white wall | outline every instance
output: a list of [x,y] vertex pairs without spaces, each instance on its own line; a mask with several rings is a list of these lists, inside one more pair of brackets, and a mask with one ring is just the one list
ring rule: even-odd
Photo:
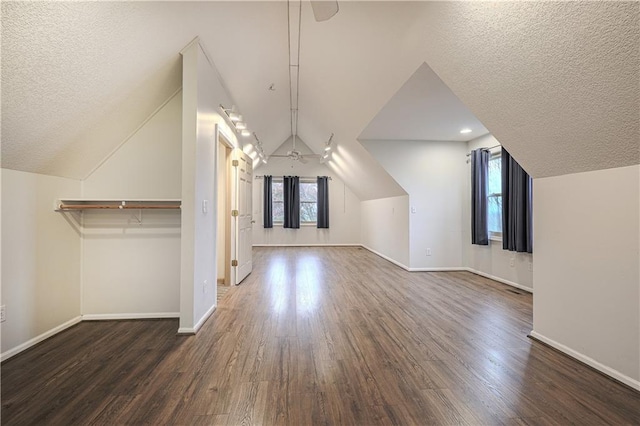
[[[214,310],[216,302],[216,255],[217,249],[216,238],[217,212],[215,208],[217,199],[217,179],[216,172],[217,148],[216,125],[225,129],[225,134],[231,135],[231,142],[237,147],[237,141],[220,115],[219,105],[232,105],[213,63],[209,59],[197,39],[181,52],[183,56],[183,101],[182,124],[182,190],[180,304],[180,332],[189,333],[195,332]],[[208,207],[205,211],[202,204],[206,202]]]
[[[136,317],[156,317],[177,316],[179,311],[180,255],[180,210],[128,210],[124,211],[87,211],[83,212],[82,279],[82,312],[87,318]],[[130,138],[86,179],[82,183],[83,198],[165,199],[181,199],[181,130],[182,99],[180,91],[166,103]]]
[[[463,262],[465,266],[480,274],[529,291],[533,291],[533,254],[512,252],[502,249],[502,241],[491,240],[489,246],[471,245],[471,168],[470,163],[466,163],[465,182],[465,194],[463,202]],[[488,148],[501,144],[493,136],[489,134],[468,142],[467,152],[482,147]]]
[[2,304],[6,306],[6,321],[0,324],[3,359],[15,353],[34,339],[47,337],[49,332],[79,320],[80,312],[80,237],[76,214],[54,212],[54,200],[60,196],[75,197],[80,196],[80,181],[11,170],[2,169]]
[[627,167],[539,179],[535,179],[534,206],[535,269],[534,278],[534,335],[601,369],[628,384],[640,390],[640,166]]
[[[369,140],[362,142],[365,147],[403,188],[409,194],[410,228],[409,238],[410,252],[410,269],[446,269],[462,267],[462,236],[463,206],[466,185],[465,158],[467,147],[465,142],[407,141],[395,141]],[[431,255],[427,256],[427,249],[431,249]]]
[[[317,229],[315,225],[311,226],[301,225],[300,229],[284,229],[281,224],[276,224],[270,229],[264,229],[263,212],[263,199],[264,179],[254,179],[253,192],[253,218],[256,222],[253,227],[253,245],[309,245],[360,244],[360,201],[344,182],[316,159],[309,159],[307,165],[284,158],[271,158],[266,165],[261,165],[255,173],[260,176],[267,175],[277,176],[292,175],[312,177],[321,176],[331,176],[329,183],[329,211],[330,229]],[[291,138],[274,152],[283,155],[291,149]],[[296,149],[304,153],[311,152],[302,141],[298,140],[296,144]]]
[[409,195],[361,201],[361,237],[362,245],[404,268],[409,268]]

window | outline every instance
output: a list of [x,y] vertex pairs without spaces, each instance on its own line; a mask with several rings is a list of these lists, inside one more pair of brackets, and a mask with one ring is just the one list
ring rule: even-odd
[[312,182],[309,181],[300,183],[300,223],[317,223],[317,197],[318,193],[316,180]]
[[272,207],[273,223],[284,223],[284,204],[283,183],[283,179],[272,179]]
[[[300,222],[303,224],[315,224],[317,221],[317,182],[309,180],[305,181],[300,181]],[[275,177],[272,181],[272,208],[273,222],[281,224],[284,222],[284,203],[283,182],[282,178],[276,179]]]
[[501,165],[501,157],[499,153],[490,157],[488,168],[488,184],[487,191],[488,195],[487,206],[488,206],[487,217],[489,236],[490,239],[498,239],[502,237],[502,188]]

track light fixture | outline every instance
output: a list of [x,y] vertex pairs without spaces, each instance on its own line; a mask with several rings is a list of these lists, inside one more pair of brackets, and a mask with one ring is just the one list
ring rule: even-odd
[[331,154],[331,152],[333,148],[333,140],[334,134],[332,133],[329,139],[325,144],[324,153],[322,157],[321,157],[324,161],[328,160]]
[[222,105],[219,105],[220,109],[224,112],[230,124],[235,128],[236,132],[240,133],[243,137],[247,137],[251,135],[251,132],[247,128],[247,126],[243,119],[242,115],[237,111],[235,105],[231,108],[226,108]]
[[267,159],[263,149],[262,143],[258,138],[255,132],[253,134],[255,141],[253,145],[255,150],[258,154],[258,157],[262,163],[266,164],[267,163]]

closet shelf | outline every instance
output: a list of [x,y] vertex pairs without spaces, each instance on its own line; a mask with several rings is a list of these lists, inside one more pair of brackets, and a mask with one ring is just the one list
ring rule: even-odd
[[137,210],[148,209],[181,209],[181,200],[177,199],[89,199],[67,198],[62,198],[55,201],[54,210],[58,211],[95,210],[126,210],[133,209]]

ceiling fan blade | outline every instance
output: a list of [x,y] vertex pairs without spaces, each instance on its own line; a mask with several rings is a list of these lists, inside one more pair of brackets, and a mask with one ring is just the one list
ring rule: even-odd
[[339,10],[338,2],[334,0],[328,1],[317,1],[312,0],[311,3],[315,19],[318,22],[326,21],[335,15]]
[[301,156],[297,158],[299,159],[298,160],[303,164],[307,164],[309,162],[304,158],[306,157]]

